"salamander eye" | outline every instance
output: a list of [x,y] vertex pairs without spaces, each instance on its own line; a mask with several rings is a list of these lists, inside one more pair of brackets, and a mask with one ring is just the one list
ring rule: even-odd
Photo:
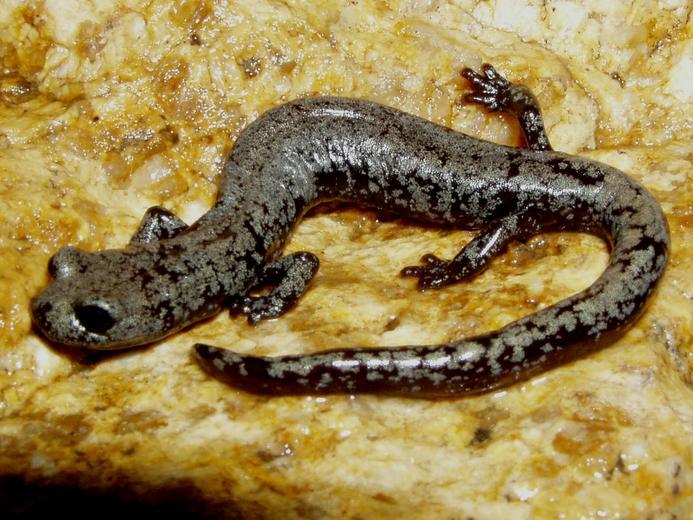
[[105,306],[98,304],[80,304],[75,307],[75,316],[82,326],[89,332],[97,334],[104,334],[110,330],[116,322],[116,320]]

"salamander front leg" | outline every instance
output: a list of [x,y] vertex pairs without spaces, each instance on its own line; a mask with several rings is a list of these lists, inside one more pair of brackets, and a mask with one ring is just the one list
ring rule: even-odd
[[499,254],[511,240],[524,238],[537,233],[549,227],[551,223],[530,213],[523,213],[518,215],[511,215],[500,219],[492,223],[464,246],[462,250],[450,261],[443,260],[432,254],[423,255],[422,261],[425,265],[415,266],[408,266],[401,270],[401,276],[418,276],[418,288],[422,290],[445,287],[476,275],[480,273],[488,267],[492,259]]
[[508,81],[503,77],[489,64],[483,64],[482,75],[467,67],[460,73],[472,83],[473,93],[465,95],[465,101],[479,103],[485,106],[491,111],[505,111],[515,116],[519,122],[529,148],[536,151],[553,150],[545,132],[543,120],[538,102],[530,90],[525,85],[516,85]]
[[269,294],[262,296],[245,296],[231,303],[231,312],[239,312],[248,316],[248,321],[253,325],[264,319],[270,319],[279,317],[293,307],[305,291],[319,268],[319,259],[314,254],[307,252],[298,252],[283,257],[266,265],[261,275],[258,287],[267,286],[273,286]]
[[188,226],[184,221],[168,210],[159,206],[153,206],[146,211],[137,230],[132,237],[130,243],[147,243],[173,237],[185,230]]

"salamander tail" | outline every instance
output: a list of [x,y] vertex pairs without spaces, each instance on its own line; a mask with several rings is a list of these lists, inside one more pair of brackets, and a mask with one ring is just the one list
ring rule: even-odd
[[397,395],[424,398],[442,398],[482,392],[514,382],[529,375],[529,369],[521,374],[509,371],[501,377],[492,377],[492,371],[501,372],[501,362],[488,362],[488,347],[491,334],[450,344],[380,348],[335,349],[310,355],[295,355],[272,357],[249,356],[212,346],[197,343],[194,347],[194,356],[206,372],[215,378],[235,388],[259,395],[287,395],[377,393],[383,395]]

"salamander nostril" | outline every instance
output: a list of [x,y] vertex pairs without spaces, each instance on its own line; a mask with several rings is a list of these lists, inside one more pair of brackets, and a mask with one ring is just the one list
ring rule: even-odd
[[97,334],[104,334],[113,327],[117,320],[111,314],[108,309],[103,306],[96,304],[80,304],[75,307],[75,315],[77,319],[87,331]]

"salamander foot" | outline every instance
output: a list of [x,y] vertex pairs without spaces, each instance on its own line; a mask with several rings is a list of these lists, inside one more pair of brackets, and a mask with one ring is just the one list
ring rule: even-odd
[[455,283],[460,280],[456,272],[450,269],[451,262],[440,259],[436,255],[428,253],[422,257],[421,262],[425,265],[411,266],[404,267],[399,273],[403,276],[413,276],[418,277],[418,283],[417,285],[420,290],[424,290],[444,287]]
[[464,68],[460,74],[471,82],[473,91],[463,98],[468,102],[483,104],[491,112],[502,111],[513,115],[518,120],[528,147],[532,150],[540,152],[552,149],[544,128],[544,124],[538,102],[528,87],[510,82],[502,76],[489,64],[483,64],[480,74],[469,68]]
[[507,110],[510,104],[511,96],[514,85],[508,81],[496,71],[494,67],[489,64],[484,64],[481,69],[482,73],[478,73],[470,68],[464,68],[461,74],[472,83],[473,88],[473,92],[465,96],[465,100],[469,102],[479,103],[485,106],[491,111],[500,111]]

